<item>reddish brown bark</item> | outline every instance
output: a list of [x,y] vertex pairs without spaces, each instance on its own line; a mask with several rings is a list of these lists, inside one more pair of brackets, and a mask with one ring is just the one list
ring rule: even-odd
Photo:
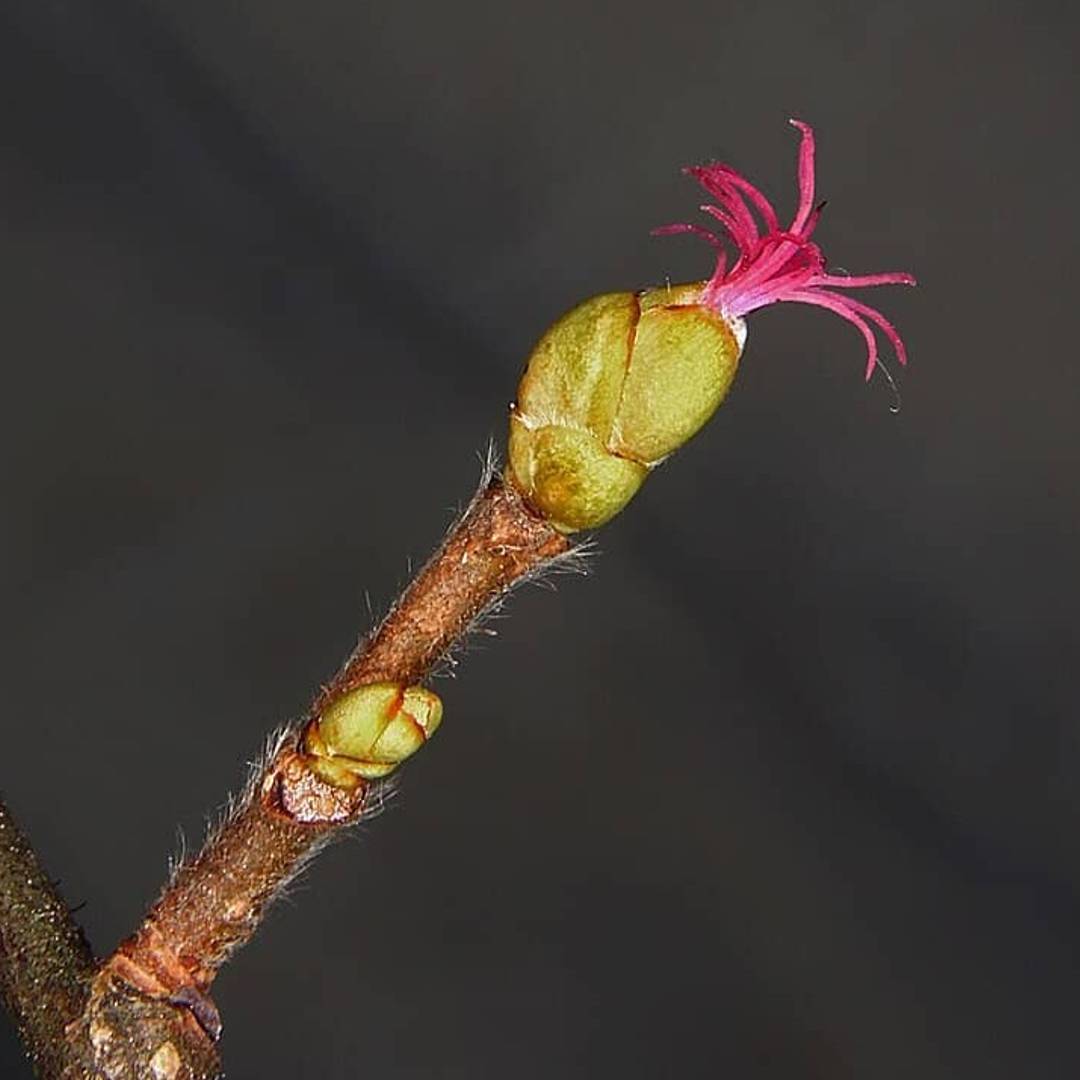
[[[78,929],[0,803],[0,990],[16,1017],[41,1077],[71,1080],[212,1080],[221,1073],[215,1043],[221,1024],[209,991],[218,968],[254,933],[274,896],[330,838],[361,817],[378,788],[360,779],[350,791],[330,784],[316,775],[303,748],[301,729],[282,739],[231,814],[196,856],[178,870],[138,930],[96,969]],[[495,478],[487,482],[442,545],[382,623],[317,695],[307,721],[312,724],[329,704],[362,684],[383,681],[418,684],[486,609],[524,578],[569,549],[568,540],[532,512],[514,488]]]
[[495,478],[481,491],[438,552],[416,578],[371,638],[362,643],[316,700],[312,712],[318,713],[350,688],[382,680],[413,684],[422,680],[479,615],[522,578],[569,549],[569,540],[528,508],[516,488]]
[[[200,1080],[217,1075],[212,1045],[221,1024],[208,992],[218,969],[254,933],[269,902],[323,844],[362,815],[374,788],[360,779],[352,792],[333,786],[312,773],[296,731],[271,756],[236,812],[230,815],[200,853],[178,871],[140,927],[104,965],[93,986],[98,1010],[110,1008],[114,1023],[125,1015],[138,1018],[128,999],[163,1011],[177,1029],[168,1040],[178,1056],[177,1080]],[[443,543],[372,636],[363,642],[312,704],[309,724],[336,698],[363,684],[382,681],[418,684],[488,606],[498,602],[514,584],[569,548],[569,541],[530,510],[516,490],[496,477],[485,485]],[[89,1023],[74,1029],[73,1056],[91,1061]],[[155,1076],[131,1066],[117,1077]],[[154,1039],[141,1039],[143,1069],[146,1049]]]
[[[123,943],[109,962],[115,973],[145,993],[187,1004],[213,1038],[221,1027],[206,993],[216,974],[231,952],[252,937],[267,905],[325,839],[334,824],[297,822],[281,810],[273,790],[265,794],[261,791],[228,820],[200,853],[179,870],[134,936]],[[268,781],[271,788],[277,780],[280,764],[275,761]]]

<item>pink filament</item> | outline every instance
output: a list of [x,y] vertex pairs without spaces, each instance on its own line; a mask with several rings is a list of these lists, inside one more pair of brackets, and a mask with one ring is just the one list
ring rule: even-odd
[[[898,331],[877,309],[832,290],[871,287],[890,284],[915,285],[915,277],[902,271],[849,276],[827,272],[823,253],[810,238],[820,217],[821,205],[815,207],[815,145],[812,127],[794,118],[791,123],[802,133],[798,158],[799,205],[789,228],[781,229],[776,211],[762,191],[728,165],[717,163],[686,169],[717,202],[700,207],[725,231],[739,256],[729,270],[723,243],[716,233],[697,225],[671,225],[653,231],[658,234],[691,232],[704,237],[719,253],[716,267],[702,294],[702,301],[729,319],[743,316],[755,310],[779,302],[797,302],[826,308],[857,326],[867,345],[867,380],[879,362],[875,326],[890,342],[901,364],[906,364],[906,351]],[[761,230],[755,211],[765,228]]]

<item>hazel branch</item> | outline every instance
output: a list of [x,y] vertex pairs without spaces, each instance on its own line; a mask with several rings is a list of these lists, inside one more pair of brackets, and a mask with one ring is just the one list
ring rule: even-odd
[[35,1067],[46,1073],[56,1068],[64,1049],[64,1027],[83,1012],[93,960],[86,940],[4,803],[0,800],[0,997],[11,1013]]
[[[512,409],[506,477],[490,477],[442,545],[378,628],[318,693],[304,722],[275,741],[244,793],[199,854],[179,868],[136,932],[94,973],[82,939],[22,840],[0,816],[0,984],[47,1078],[74,1080],[213,1080],[221,1073],[215,1047],[221,1024],[209,991],[219,968],[255,931],[272,899],[321,847],[369,810],[378,797],[380,779],[423,744],[441,723],[442,703],[420,684],[480,615],[517,583],[571,550],[567,533],[600,527],[624,508],[659,464],[695,434],[725,399],[741,361],[747,334],[744,315],[784,300],[827,307],[858,326],[868,346],[868,376],[879,365],[874,326],[891,342],[902,363],[905,355],[898,333],[878,311],[832,290],[915,282],[907,273],[886,273],[847,278],[827,272],[822,250],[810,238],[821,208],[814,208],[814,142],[809,126],[794,121],[801,134],[798,211],[787,230],[762,192],[729,166],[715,163],[692,171],[717,203],[705,208],[720,224],[738,257],[729,270],[722,238],[705,232],[721,255],[709,281],[593,297],[565,315],[547,331],[531,354]],[[39,987],[56,1005],[48,1016],[37,999]],[[702,233],[700,226],[680,225],[662,231]]]
[[288,733],[269,755],[238,805],[195,858],[180,868],[138,930],[107,962],[105,972],[149,997],[186,1005],[212,1040],[221,1026],[208,992],[219,968],[256,931],[267,905],[315,854],[344,827],[360,819],[377,793],[377,781],[354,775],[326,774],[323,758],[309,752],[311,730],[320,718],[350,694],[375,684],[419,682],[459,639],[478,616],[518,582],[570,548],[569,540],[529,509],[518,492],[498,477],[488,480],[435,555],[415,579],[373,635],[363,642],[316,698],[302,731]]

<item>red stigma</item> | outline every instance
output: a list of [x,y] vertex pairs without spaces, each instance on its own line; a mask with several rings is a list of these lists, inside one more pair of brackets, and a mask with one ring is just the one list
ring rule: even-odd
[[810,238],[818,222],[823,203],[815,207],[814,135],[810,125],[795,119],[790,121],[801,133],[798,161],[799,204],[789,227],[781,228],[776,211],[763,192],[729,165],[716,163],[686,168],[715,201],[700,208],[717,221],[738,255],[729,270],[728,250],[719,234],[696,224],[674,224],[654,230],[655,234],[692,233],[704,237],[718,252],[716,269],[702,292],[701,301],[726,318],[739,318],[755,310],[779,302],[795,302],[824,307],[857,326],[867,346],[867,380],[879,362],[876,326],[891,343],[901,364],[906,364],[906,350],[897,329],[877,310],[836,290],[895,284],[915,285],[915,277],[902,271],[853,276],[829,273],[821,250]]

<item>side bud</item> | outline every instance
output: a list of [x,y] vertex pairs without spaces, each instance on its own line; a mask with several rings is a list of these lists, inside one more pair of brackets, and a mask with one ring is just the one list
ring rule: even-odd
[[586,301],[559,320],[545,333],[529,359],[511,415],[509,450],[510,476],[532,506],[563,532],[598,527],[617,514],[634,496],[652,468],[699,431],[725,397],[735,374],[741,349],[741,324],[732,324],[699,303],[701,283],[632,293],[605,294]]
[[359,687],[337,700],[309,725],[304,737],[304,748],[313,760],[314,767],[328,782],[345,787],[355,786],[357,777],[371,779],[385,776],[422,746],[441,724],[443,704],[437,695],[423,687],[406,687],[398,683],[380,682]]

